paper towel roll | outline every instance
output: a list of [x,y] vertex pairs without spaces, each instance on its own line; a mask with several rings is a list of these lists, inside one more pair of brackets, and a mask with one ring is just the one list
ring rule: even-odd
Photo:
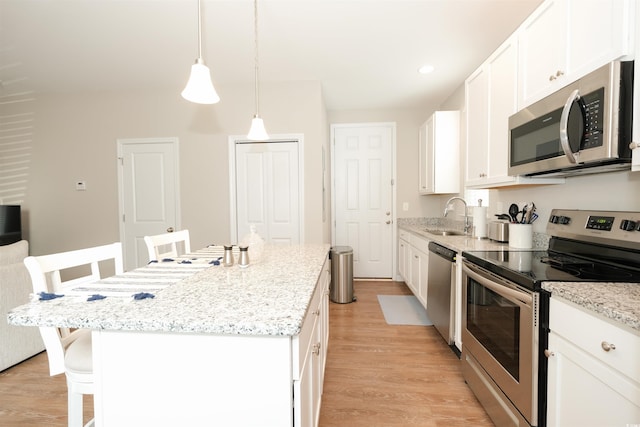
[[478,238],[487,238],[487,207],[478,206],[473,208],[473,225],[475,232],[474,236]]

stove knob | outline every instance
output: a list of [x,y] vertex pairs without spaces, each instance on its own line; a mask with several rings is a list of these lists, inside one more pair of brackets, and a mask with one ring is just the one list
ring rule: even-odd
[[620,225],[620,229],[627,231],[634,231],[638,225],[635,221],[629,220],[622,220]]
[[555,215],[551,215],[549,219],[550,224],[551,223],[555,223],[554,224],[558,222],[558,217]]
[[569,224],[571,220],[570,217],[562,216],[560,216],[559,219],[559,223],[565,225]]

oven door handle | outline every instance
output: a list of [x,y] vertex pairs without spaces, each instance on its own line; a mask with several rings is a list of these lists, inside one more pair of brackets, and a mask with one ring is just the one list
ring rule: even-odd
[[506,286],[497,284],[476,272],[466,265],[462,266],[468,276],[482,285],[495,292],[505,297],[509,297],[517,300],[525,304],[530,305],[533,303],[533,298],[530,294],[510,288]]

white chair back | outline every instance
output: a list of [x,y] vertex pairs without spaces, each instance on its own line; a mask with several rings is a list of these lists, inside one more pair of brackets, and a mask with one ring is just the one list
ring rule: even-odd
[[[99,262],[113,260],[116,274],[123,274],[122,244],[117,242],[112,244],[72,251],[41,256],[29,256],[23,260],[31,277],[34,294],[38,294],[42,292],[49,293],[63,294],[69,286],[96,281],[101,278]],[[76,330],[72,332],[67,328],[39,327],[46,348],[49,362],[50,376],[65,372],[64,356],[66,348],[74,341],[79,338],[80,333],[87,331]],[[62,280],[61,272],[67,271],[65,276],[73,273],[84,275],[67,280]],[[87,267],[91,268],[90,273],[85,275]]]
[[[151,236],[145,236],[144,240],[147,247],[149,261],[157,260],[159,261],[165,258],[172,258],[191,251],[189,230],[184,230]],[[179,249],[180,242],[182,246],[182,250]]]

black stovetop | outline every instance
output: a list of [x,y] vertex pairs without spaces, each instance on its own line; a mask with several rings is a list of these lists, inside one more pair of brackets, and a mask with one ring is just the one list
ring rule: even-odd
[[536,251],[506,250],[504,251],[483,251],[463,252],[463,256],[481,267],[529,289],[539,290],[542,282],[548,281],[569,282],[623,282],[640,283],[640,272],[624,266],[618,266],[551,251]]

